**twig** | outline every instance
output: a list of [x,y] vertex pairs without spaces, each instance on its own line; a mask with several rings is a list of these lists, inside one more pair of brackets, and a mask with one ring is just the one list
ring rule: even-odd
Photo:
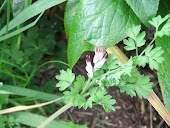
[[150,128],[153,128],[153,124],[152,117],[152,108],[151,104],[149,104],[150,112]]

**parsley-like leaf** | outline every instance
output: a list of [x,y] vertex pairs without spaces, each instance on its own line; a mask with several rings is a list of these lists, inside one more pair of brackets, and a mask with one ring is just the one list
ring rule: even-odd
[[127,51],[136,49],[135,43],[133,39],[129,38],[128,40],[126,39],[123,40],[124,44],[128,46],[123,47],[127,50]]
[[141,25],[136,25],[138,26],[133,25],[131,29],[130,27],[127,32],[127,35],[134,40],[136,40],[136,38],[139,33],[141,29]]
[[[163,19],[160,15],[158,16],[153,18],[152,21],[150,21],[148,22],[152,25],[156,28],[155,38],[156,36],[163,37],[161,36],[165,35],[169,36],[170,32],[170,21],[169,17],[170,19],[170,14],[166,15]],[[167,21],[161,29],[161,30],[158,29],[161,24],[166,21],[167,19]]]
[[150,81],[150,80],[149,76],[147,76],[141,75],[135,85],[136,85],[136,91],[139,97],[142,99],[142,97],[145,98],[147,98],[149,94],[149,92],[153,91],[152,90],[152,87],[153,83],[148,81]]
[[153,84],[152,82],[148,82],[150,81],[149,76],[147,76],[141,75],[138,79],[136,83],[132,84],[134,83],[129,83],[123,86],[120,86],[120,90],[121,92],[125,92],[126,91],[131,97],[136,96],[135,92],[136,90],[136,92],[140,99],[141,98],[142,100],[142,96],[144,98],[147,98],[149,94],[149,92],[153,91],[152,90],[152,86]]
[[164,62],[164,58],[160,56],[163,54],[164,51],[161,49],[161,47],[154,48],[152,51],[153,45],[149,46],[148,46],[145,51],[145,57],[146,55],[149,59],[149,67],[153,70],[154,69],[158,69],[159,68],[158,63],[162,63],[163,60]]
[[74,83],[74,88],[79,89],[77,90],[82,90],[86,83],[85,81],[85,77],[80,75],[79,74],[76,78],[76,81]]
[[116,103],[117,102],[113,99],[110,98],[113,96],[107,95],[106,96],[107,92],[107,91],[99,87],[91,87],[93,88],[89,88],[91,89],[89,90],[91,98],[93,101],[94,102],[98,103],[98,104],[102,105],[106,112],[109,111],[113,110],[114,112],[115,110],[115,109],[112,105]]
[[137,65],[140,66],[145,67],[148,62],[149,62],[149,58],[146,56],[137,56]]
[[105,70],[109,69],[112,70],[110,69],[114,69],[118,67],[120,67],[116,64],[120,61],[118,59],[114,58],[114,54],[110,54],[109,53],[108,58],[105,63],[102,67],[102,69],[107,69]]
[[71,85],[75,78],[75,74],[71,72],[73,71],[71,69],[67,69],[67,71],[61,70],[60,71],[60,75],[56,75],[56,79],[60,80],[59,81],[56,86],[57,87],[59,87],[59,90],[62,91],[66,89],[67,87]]
[[126,39],[123,40],[124,44],[128,46],[123,47],[127,50],[127,51],[137,49],[137,47],[140,47],[144,45],[145,43],[145,39],[144,38],[146,34],[145,33],[145,32],[140,33],[141,28],[140,24],[139,26],[132,26],[132,28],[128,29],[127,35],[131,38],[128,38],[128,40]]
[[112,105],[116,103],[116,100],[110,98],[113,96],[109,95],[107,95],[103,97],[100,102],[103,107],[105,110],[107,112],[112,110],[115,111],[115,109]]
[[120,92],[122,93],[126,91],[126,93],[130,95],[131,97],[136,96],[135,89],[136,88],[134,84],[127,84],[123,86],[120,86]]
[[157,17],[152,18],[152,20],[148,22],[150,23],[150,24],[154,26],[154,27],[158,29],[159,26],[170,17],[170,14],[166,15],[163,19],[159,14]]
[[146,34],[144,33],[146,32],[141,32],[143,33],[139,33],[136,38],[135,43],[136,41],[136,46],[139,47],[143,46],[145,43],[145,42],[144,38]]

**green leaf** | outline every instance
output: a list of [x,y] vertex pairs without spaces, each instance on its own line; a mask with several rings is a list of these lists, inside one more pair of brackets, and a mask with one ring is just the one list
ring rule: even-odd
[[136,83],[135,82],[136,88],[136,93],[138,94],[139,98],[143,99],[142,98],[142,97],[145,98],[147,98],[149,94],[149,92],[153,91],[152,90],[152,87],[153,83],[148,81],[150,81],[150,80],[149,76],[147,76],[141,75]]
[[138,66],[140,66],[145,67],[146,65],[149,61],[148,57],[146,56],[138,56],[137,58],[137,62]]
[[14,17],[18,15],[24,8],[25,2],[25,0],[13,0],[13,15]]
[[130,0],[126,0],[127,4],[128,3],[135,13],[146,26],[150,26],[149,25],[148,21],[152,19],[156,14],[157,10],[158,10],[159,0],[148,0],[150,1],[146,0],[136,0],[138,1]]
[[0,109],[2,109],[2,105],[5,104],[9,103],[8,102],[9,95],[7,94],[0,94]]
[[133,39],[129,38],[128,40],[126,39],[123,40],[124,44],[128,46],[123,47],[127,50],[127,51],[136,49],[135,43]]
[[159,26],[170,17],[170,14],[169,14],[167,15],[163,18],[159,15],[156,17],[152,18],[152,20],[148,22],[155,27],[157,30]]
[[84,43],[83,46],[83,51],[94,51],[95,47],[93,44],[88,43]]
[[[33,127],[37,127],[47,119],[48,118],[37,114],[35,114],[28,112],[16,112],[12,114],[15,118],[15,122],[18,123],[28,126]],[[46,126],[44,127],[49,128],[56,128],[56,126],[60,128],[71,128],[80,126],[78,127],[82,128],[82,126],[80,125],[76,125],[76,123],[73,127],[63,121],[54,120],[52,121]]]
[[130,38],[128,40],[126,39],[123,40],[124,44],[128,46],[123,47],[127,50],[127,51],[137,49],[137,47],[140,47],[144,45],[145,43],[145,42],[144,38],[146,34],[145,33],[145,32],[140,33],[141,27],[141,25],[135,26],[134,24],[131,29],[130,27],[129,30],[128,28],[127,34]]
[[105,63],[102,67],[102,69],[107,69],[105,70],[110,69],[111,70],[116,68],[120,66],[116,65],[118,64],[119,60],[115,58],[114,59],[114,54],[110,54],[109,53],[108,58]]
[[72,68],[79,58],[83,50],[83,46],[84,40],[87,40],[88,42],[97,46],[101,46],[106,47],[113,45],[117,43],[127,36],[126,32],[128,28],[129,28],[134,24],[139,24],[140,22],[129,6],[128,6],[124,0],[99,0],[101,1],[95,0],[81,0],[79,4],[75,15],[73,21],[70,33],[68,44],[68,61],[70,68]]
[[64,19],[64,25],[66,33],[69,34],[72,24],[73,20],[74,17],[79,3],[81,1],[79,0],[68,0],[65,10]]
[[67,87],[71,85],[75,78],[75,74],[71,72],[73,71],[71,69],[67,69],[67,71],[61,70],[60,71],[60,75],[56,75],[56,79],[59,80],[59,83],[57,83],[56,87],[59,87],[59,90],[62,91],[66,89]]
[[[4,115],[0,115],[0,128],[21,128],[21,126],[20,125],[15,123],[15,120],[13,116],[9,115],[8,116]],[[23,128],[25,128],[24,126]]]
[[164,62],[159,64],[158,74],[158,78],[160,85],[163,97],[164,102],[167,109],[170,114],[170,88],[169,89],[170,81],[170,58],[169,60],[170,54],[170,45],[168,44],[170,44],[169,40],[170,42],[170,37],[166,36],[161,37],[163,38],[157,37],[156,40],[156,45],[160,47],[164,50],[163,56],[165,60]]
[[[84,125],[80,125],[72,123],[73,122],[60,121],[61,123],[66,125],[69,126],[71,127],[69,128],[88,128],[86,124]],[[64,128],[65,128],[65,127],[64,126]]]
[[112,105],[116,103],[116,100],[110,98],[113,96],[107,95],[105,96],[104,96],[100,102],[103,107],[105,110],[107,112],[112,110],[115,111],[115,109]]
[[[29,19],[46,10],[49,8],[50,8],[56,5],[66,1],[67,0],[56,0],[58,1],[54,0],[39,0],[41,1],[37,1],[28,7],[26,8],[21,12],[13,19],[9,22],[9,24],[8,31],[14,28],[23,23]],[[6,26],[4,26],[0,31],[0,36],[3,35],[6,31]]]
[[165,35],[169,36],[170,34],[170,17],[164,26],[163,26],[161,30],[156,32],[155,35],[160,36],[158,37],[163,37],[161,36]]
[[151,45],[147,47],[145,51],[145,57],[146,55],[149,59],[149,67],[153,70],[154,69],[158,69],[159,67],[158,68],[158,63],[162,63],[164,60],[164,58],[160,55],[162,55],[164,51],[160,48],[162,47],[157,47],[153,49],[152,50],[153,46],[154,45]]
[[80,75],[76,77],[76,82],[74,82],[73,89],[70,90],[72,91],[65,91],[64,94],[65,103],[69,103],[72,102],[74,107],[78,106],[80,108],[84,105],[86,104],[86,99],[82,96],[84,95],[79,94],[80,90],[81,90],[83,89],[85,84],[86,84],[85,79],[85,77]]
[[136,90],[136,92],[140,99],[141,98],[142,100],[142,96],[144,98],[147,98],[149,94],[149,92],[153,91],[152,90],[152,87],[153,83],[149,82],[150,80],[149,76],[147,76],[141,75],[138,79],[136,83],[131,83],[131,82],[123,86],[120,86],[120,90],[121,92],[125,92],[126,91],[131,97],[136,96],[135,92]]
[[74,88],[76,88],[78,90],[82,90],[86,83],[85,81],[85,77],[80,75],[79,74],[76,78],[76,82],[74,82]]
[[135,40],[137,48],[138,47],[140,47],[144,45],[145,43],[145,42],[144,38],[146,34],[144,33],[146,32],[141,32],[143,33],[139,33],[137,36],[136,40]]
[[84,102],[83,108],[86,109],[89,107],[92,108],[93,104],[92,106],[92,101],[93,101],[91,97],[89,98],[88,99],[85,103]]
[[136,68],[133,68],[131,72],[130,77],[129,75],[125,75],[123,76],[123,80],[125,80],[127,82],[131,83],[135,83],[138,79],[139,72],[138,72]]
[[128,62],[125,63],[121,68],[124,73],[124,74],[128,74],[130,77],[131,72],[133,68],[133,61],[131,57],[128,61]]
[[[57,95],[46,93],[30,89],[26,88],[23,88],[15,86],[8,85],[4,85],[1,87],[0,88],[0,94],[2,94],[1,92],[4,92],[5,90],[6,94],[19,95],[19,96],[32,97],[35,99],[40,99],[45,101],[49,101],[54,100],[63,96],[61,93],[57,93]],[[58,103],[63,103],[63,100],[59,100]]]
[[133,84],[127,84],[123,86],[120,86],[120,92],[122,93],[126,91],[127,94],[131,96],[131,97],[136,96],[135,90],[136,86]]
[[110,98],[113,96],[107,95],[106,96],[107,92],[108,91],[101,89],[103,88],[97,87],[93,87],[91,88],[90,88],[89,92],[92,100],[94,101],[92,102],[95,102],[101,105],[102,105],[106,112],[111,111],[111,110],[115,111],[115,109],[112,105],[116,103],[117,102],[113,99]]
[[141,29],[141,25],[135,25],[137,26],[133,25],[132,26],[132,27],[128,29],[127,34],[128,36],[134,40],[136,40],[137,35],[139,34]]

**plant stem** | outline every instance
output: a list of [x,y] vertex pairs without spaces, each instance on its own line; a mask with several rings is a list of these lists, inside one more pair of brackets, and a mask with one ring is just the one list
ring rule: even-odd
[[46,119],[40,126],[37,127],[39,128],[43,128],[53,120],[61,114],[71,107],[72,107],[72,103],[68,103],[70,104],[67,104],[58,110],[54,113],[48,118],[47,117],[47,121]]
[[91,78],[89,77],[87,82],[81,93],[82,94],[84,94],[86,92],[91,80]]
[[148,47],[153,43],[157,36],[155,36],[146,48],[145,48],[139,56],[142,56],[146,50],[147,47]]
[[[71,107],[72,107],[72,103],[68,103],[70,104],[67,104],[58,110],[54,113],[48,118],[39,126],[37,127],[39,128],[43,128],[53,120],[61,114]],[[87,93],[82,96],[86,97],[90,94],[88,93]]]
[[136,56],[138,56],[138,47],[136,45]]
[[[170,125],[170,115],[162,103],[154,92],[152,92],[154,91],[150,92],[148,97],[147,98],[147,99],[156,110],[160,115],[166,122],[168,125],[169,127]],[[115,53],[115,55],[120,61],[119,65],[120,64],[121,65],[125,64],[128,60],[128,58],[115,44],[114,46],[107,48],[106,51],[111,54]],[[151,45],[156,37],[150,42],[149,46],[150,45]]]

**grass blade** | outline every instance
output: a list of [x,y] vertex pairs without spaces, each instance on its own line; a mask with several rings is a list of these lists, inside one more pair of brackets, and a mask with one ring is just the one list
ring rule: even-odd
[[[32,97],[35,98],[40,99],[45,101],[49,101],[54,100],[63,96],[63,94],[61,93],[57,93],[57,95],[53,94],[46,93],[44,92],[36,91],[31,89],[23,88],[15,86],[7,85],[2,85],[4,86],[0,87],[0,91],[5,91],[10,93],[11,94],[22,96]],[[63,102],[65,101],[62,100],[58,101],[58,103],[65,103]]]
[[31,109],[44,106],[58,101],[62,99],[63,97],[47,102],[38,104],[26,106],[18,106],[6,109],[2,110],[0,110],[0,114],[12,113],[13,112],[25,110]]
[[[15,118],[17,120],[14,120],[18,123],[23,124],[28,126],[37,127],[38,127],[38,125],[42,123],[42,122],[48,118],[45,117],[40,115],[27,112],[17,112],[12,114]],[[68,126],[59,122],[60,121],[54,121],[50,123],[46,128],[57,128],[55,127],[60,128],[72,128]]]
[[38,21],[44,12],[42,12],[37,18],[36,20],[28,25],[21,28],[17,30],[15,30],[15,31],[5,35],[1,37],[0,36],[0,41],[2,41],[9,38],[19,34],[20,33],[30,28],[31,27],[33,27]]
[[[66,1],[67,0],[40,0],[36,2],[26,8],[13,19],[9,22],[9,24],[8,31],[16,27],[22,23],[23,23],[29,19],[46,10],[49,8],[50,8],[56,5]],[[0,34],[1,35],[3,35],[5,33],[6,27],[5,25],[4,28],[1,29]]]
[[5,0],[0,8],[0,14],[2,10],[3,9],[7,2],[7,0]]

